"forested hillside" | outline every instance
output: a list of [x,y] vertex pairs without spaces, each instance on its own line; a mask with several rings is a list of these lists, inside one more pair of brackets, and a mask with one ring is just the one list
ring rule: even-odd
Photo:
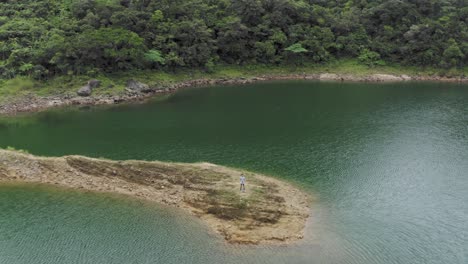
[[464,67],[468,62],[468,1],[462,0],[220,0],[0,0],[0,78],[7,79],[20,75],[26,75],[38,79],[47,79],[57,75],[74,74],[89,74],[138,69],[169,69],[193,67],[210,70],[218,64],[256,64],[323,63],[342,58],[354,58],[370,66],[396,62],[405,65],[430,66],[443,68]]

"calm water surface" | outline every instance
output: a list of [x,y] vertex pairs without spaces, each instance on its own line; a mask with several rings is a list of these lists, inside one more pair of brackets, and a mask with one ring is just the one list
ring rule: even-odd
[[73,110],[57,110],[20,117],[0,119],[0,146],[26,149],[35,154],[48,155],[78,154],[116,159],[166,160],[188,162],[205,161],[257,171],[295,182],[318,197],[318,201],[312,205],[312,217],[307,227],[307,239],[296,245],[284,247],[255,247],[227,246],[196,219],[167,208],[114,196],[58,190],[48,187],[20,185],[0,186],[0,263],[464,263],[468,262],[468,85],[425,83],[372,84],[300,82],[256,83],[248,86],[215,87],[187,90],[147,104]]

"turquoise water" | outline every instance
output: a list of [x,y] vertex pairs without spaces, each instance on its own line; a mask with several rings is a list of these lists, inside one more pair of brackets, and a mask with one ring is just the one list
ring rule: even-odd
[[0,263],[308,263],[467,263],[468,256],[468,85],[433,83],[364,84],[360,83],[325,83],[297,81],[255,84],[246,86],[213,87],[187,90],[141,105],[60,110],[0,120],[0,146],[26,149],[35,154],[46,155],[79,154],[116,159],[164,160],[190,162],[205,161],[257,171],[295,182],[318,197],[318,201],[312,205],[312,216],[306,231],[306,239],[298,244],[285,247],[255,247],[227,246],[195,219],[172,210],[125,199],[95,194],[85,194],[33,186],[0,187]]

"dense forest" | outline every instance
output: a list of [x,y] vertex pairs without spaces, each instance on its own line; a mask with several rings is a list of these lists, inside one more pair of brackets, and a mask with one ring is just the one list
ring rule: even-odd
[[231,0],[0,0],[0,78],[7,79],[25,75],[38,79],[46,79],[57,75],[76,74],[88,74],[139,69],[156,69],[199,68],[209,71],[219,64],[266,64],[270,65],[310,63],[323,63],[344,58],[354,58],[370,66],[396,62],[404,65],[427,66],[444,68],[465,67],[468,63],[468,0]]

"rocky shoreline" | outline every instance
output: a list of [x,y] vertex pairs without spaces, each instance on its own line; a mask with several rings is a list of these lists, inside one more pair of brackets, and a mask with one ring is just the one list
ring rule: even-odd
[[36,96],[32,95],[19,98],[5,102],[0,104],[0,115],[14,115],[20,113],[41,111],[51,108],[65,106],[82,106],[105,105],[113,105],[128,102],[135,102],[144,101],[156,95],[160,95],[172,93],[180,89],[195,87],[215,85],[240,85],[263,81],[286,80],[309,80],[332,81],[367,82],[386,82],[419,81],[451,82],[460,83],[468,83],[468,77],[458,78],[452,78],[436,76],[420,76],[377,74],[359,76],[348,74],[339,74],[323,73],[321,74],[309,74],[265,75],[257,77],[243,78],[199,79],[185,81],[170,85],[153,87],[147,85],[133,80],[129,80],[127,87],[124,93],[115,95],[105,95],[91,96],[91,88],[96,87],[96,80],[91,80],[88,85],[79,89],[77,94],[65,94],[50,96]]
[[[262,175],[233,169],[208,163],[198,163],[194,164],[136,161],[115,161],[77,156],[68,156],[56,158],[39,157],[20,152],[0,149],[0,183],[40,183],[81,190],[122,194],[179,208],[198,217],[228,242],[235,244],[285,244],[302,239],[306,222],[309,216],[310,196],[288,183]],[[247,175],[247,189],[244,193],[239,192],[239,177],[241,173]]]

